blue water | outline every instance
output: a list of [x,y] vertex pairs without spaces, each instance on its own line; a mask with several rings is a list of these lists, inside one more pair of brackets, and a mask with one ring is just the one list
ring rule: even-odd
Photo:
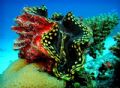
[[[23,7],[28,6],[37,6],[46,5],[48,9],[49,15],[50,16],[55,12],[59,12],[63,14],[65,14],[69,11],[71,11],[77,16],[82,16],[83,18],[90,17],[98,15],[102,13],[117,12],[120,16],[120,0],[0,0],[0,73],[2,73],[8,66],[11,63],[16,59],[18,58],[17,53],[19,52],[14,51],[13,48],[13,43],[17,36],[16,33],[11,30],[11,26],[16,24],[15,23],[14,20],[16,16],[20,15],[22,12]],[[120,25],[118,25],[112,33],[111,35],[117,34],[115,33],[120,30]],[[106,46],[107,46],[111,45],[113,42],[110,44],[107,42],[111,41],[111,37],[106,40]]]

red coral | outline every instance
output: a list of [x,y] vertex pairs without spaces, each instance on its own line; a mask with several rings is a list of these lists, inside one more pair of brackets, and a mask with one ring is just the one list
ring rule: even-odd
[[17,17],[16,21],[18,25],[13,27],[12,29],[18,33],[20,37],[17,39],[14,45],[15,50],[16,49],[19,49],[20,51],[19,55],[22,59],[23,58],[27,59],[28,62],[32,62],[36,60],[37,59],[44,58],[48,59],[50,58],[48,53],[46,49],[44,47],[42,43],[42,38],[43,34],[49,32],[55,24],[54,22],[47,21],[49,20],[47,19],[46,18],[41,16],[33,15],[26,13],[25,13],[22,15]]

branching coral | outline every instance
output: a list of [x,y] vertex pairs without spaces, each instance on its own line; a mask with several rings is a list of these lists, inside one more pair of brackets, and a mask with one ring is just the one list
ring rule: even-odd
[[[114,77],[113,77],[113,80],[114,82],[113,82],[112,87],[120,87],[119,81],[120,81],[120,69],[119,69],[120,68],[120,33],[119,33],[113,37],[116,42],[117,43],[110,47],[110,50],[114,55],[117,56],[115,57],[116,59],[115,60],[116,60],[116,63],[114,67]],[[116,57],[117,57],[117,58]]]
[[[104,48],[104,42],[103,42],[106,37],[110,32],[118,23],[118,17],[116,14],[100,16],[98,17],[86,19],[81,20],[74,16],[72,12],[68,12],[64,17],[62,14],[56,13],[52,15],[52,18],[48,18],[47,8],[44,5],[39,8],[40,7],[28,7],[24,8],[24,13],[20,16],[17,17],[16,20],[17,25],[12,28],[15,32],[19,34],[19,37],[14,44],[14,49],[19,50],[19,56],[20,58],[24,58],[28,63],[34,63],[32,62],[38,63],[42,66],[43,70],[56,77],[63,80],[67,81],[67,88],[73,88],[75,83],[80,84],[88,82],[88,79],[91,80],[91,77],[86,74],[85,75],[87,76],[81,77],[82,75],[78,72],[80,71],[84,73],[83,68],[87,52],[88,53],[93,57],[96,58],[96,51],[101,52]],[[87,81],[83,83],[80,79]]]
[[119,33],[115,36],[114,37],[115,42],[116,40],[116,44],[111,47],[110,48],[111,52],[116,56],[119,58],[120,58],[120,33]]
[[111,14],[106,14],[99,16],[98,16],[91,18],[84,19],[85,25],[86,23],[89,27],[90,25],[90,27],[93,31],[93,42],[91,46],[90,47],[90,53],[89,51],[90,56],[93,56],[91,57],[96,58],[98,54],[102,54],[102,52],[105,48],[104,45],[104,41],[109,34],[111,33],[112,29],[114,29],[114,28],[118,23],[118,19],[119,19],[117,14],[115,13]]

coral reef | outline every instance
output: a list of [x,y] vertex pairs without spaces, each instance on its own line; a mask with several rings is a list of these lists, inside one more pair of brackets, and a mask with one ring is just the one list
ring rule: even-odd
[[106,38],[111,32],[118,23],[118,19],[119,19],[117,14],[115,13],[111,14],[105,14],[98,16],[90,18],[87,18],[83,20],[87,26],[88,25],[93,31],[93,42],[89,48],[90,48],[90,50],[89,55],[93,57],[94,58],[98,58],[96,57],[100,54],[102,54],[102,52],[105,48],[104,45],[104,41]]
[[[106,54],[101,57],[94,59],[91,60],[85,63],[85,69],[88,73],[88,74],[92,76],[92,84],[95,86],[90,88],[116,88],[114,84],[114,86],[112,86],[114,81],[113,79],[114,77],[114,70],[116,66],[115,67],[116,63],[116,57],[112,55],[112,53],[110,52]],[[88,59],[87,57],[86,59]]]
[[[95,78],[92,73],[91,75],[88,71],[85,70],[86,56],[88,54],[94,58],[98,58],[97,57],[98,54],[102,54],[103,49],[105,48],[104,45],[104,41],[111,31],[118,23],[118,15],[114,13],[112,14],[107,14],[90,18],[85,19],[81,19],[75,16],[74,16],[72,12],[68,12],[65,16],[59,13],[54,13],[51,18],[48,18],[48,12],[46,6],[42,5],[41,7],[25,7],[24,9],[24,13],[16,18],[16,25],[11,28],[19,35],[19,38],[15,41],[14,45],[14,49],[19,51],[19,56],[21,61],[19,61],[5,71],[3,76],[2,79],[4,83],[2,84],[3,88],[7,86],[13,86],[10,88],[14,88],[14,87],[19,85],[20,84],[18,83],[23,84],[18,87],[24,86],[25,87],[26,80],[19,80],[23,78],[29,79],[28,84],[26,87],[35,88],[41,87],[50,88],[65,88],[63,87],[70,88],[94,88],[96,87],[95,80],[96,80],[98,76]],[[111,68],[111,63],[108,61],[103,64],[99,69],[100,72],[101,70],[101,74],[99,74],[99,77],[110,68]],[[30,78],[33,77],[32,79]],[[17,81],[16,83],[14,82]],[[11,84],[9,83],[12,82]]]
[[20,59],[16,61],[12,64],[11,65],[3,74],[2,79],[2,83],[0,83],[0,88],[64,88],[65,86],[65,82],[63,80],[59,80],[54,77],[53,77],[46,73],[42,71],[42,69],[37,64],[33,63],[28,65],[24,59]]
[[114,39],[117,43],[111,47],[110,48],[111,52],[116,56],[119,58],[120,58],[120,33],[118,33],[115,37],[114,35]]
[[114,87],[119,88],[120,86],[120,82],[119,84],[120,80],[120,74],[119,76],[120,72],[120,68],[119,70],[120,66],[120,33],[119,33],[113,37],[116,42],[116,44],[114,44],[114,45],[110,47],[110,50],[113,54],[114,55],[116,56],[116,63],[114,68],[115,72],[114,70],[114,74],[113,81],[114,79],[112,87],[116,86]]
[[116,65],[115,63],[114,73],[114,77],[112,78],[113,80],[112,87],[114,87],[119,88],[120,86],[120,82],[119,84],[120,80],[120,68],[119,70],[120,66],[120,61],[117,61]]

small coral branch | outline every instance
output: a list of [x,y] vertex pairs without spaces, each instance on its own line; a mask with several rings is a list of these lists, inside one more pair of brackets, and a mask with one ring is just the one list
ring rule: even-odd
[[24,11],[25,12],[33,14],[42,16],[47,17],[48,15],[47,7],[44,5],[40,6],[42,7],[26,7],[23,9]]
[[64,16],[60,13],[55,13],[53,14],[51,19],[57,21],[58,21],[62,20]]

